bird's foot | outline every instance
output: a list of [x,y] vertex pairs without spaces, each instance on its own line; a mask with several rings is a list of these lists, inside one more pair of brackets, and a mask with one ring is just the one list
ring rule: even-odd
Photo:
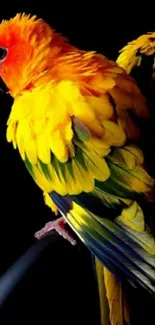
[[40,230],[36,232],[34,236],[38,239],[40,239],[44,237],[49,234],[52,230],[56,230],[62,237],[69,241],[72,245],[76,245],[76,240],[74,239],[73,238],[69,232],[65,227],[66,223],[65,219],[62,217],[53,221],[51,221],[45,224],[45,226]]

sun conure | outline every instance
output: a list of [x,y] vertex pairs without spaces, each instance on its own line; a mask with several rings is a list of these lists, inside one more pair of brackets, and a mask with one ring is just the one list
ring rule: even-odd
[[[46,204],[57,214],[61,215],[95,258],[96,271],[99,285],[102,324],[107,325],[110,319],[111,325],[117,325],[130,324],[127,305],[122,286],[126,281],[153,294],[155,290],[155,244],[153,236],[145,220],[144,202],[152,204],[152,200],[154,185],[154,179],[145,168],[145,156],[138,144],[140,130],[136,124],[136,119],[146,120],[150,115],[146,99],[140,90],[135,80],[117,63],[94,51],[83,51],[70,44],[68,39],[57,33],[44,20],[22,13],[7,21],[3,20],[0,25],[0,75],[14,100],[7,123],[7,141],[12,143],[14,148],[18,150],[23,162],[36,183],[43,192]],[[110,309],[106,312],[106,305]]]

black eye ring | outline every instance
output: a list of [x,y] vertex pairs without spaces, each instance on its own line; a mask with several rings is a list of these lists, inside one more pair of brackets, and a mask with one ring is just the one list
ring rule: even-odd
[[0,63],[2,63],[6,58],[8,53],[8,49],[4,47],[0,47]]

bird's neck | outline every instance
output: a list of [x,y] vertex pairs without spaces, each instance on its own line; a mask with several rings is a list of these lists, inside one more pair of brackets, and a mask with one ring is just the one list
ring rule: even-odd
[[47,58],[44,58],[44,63],[41,69],[38,65],[34,70],[32,74],[31,66],[29,67],[30,71],[28,69],[26,73],[28,77],[23,87],[19,88],[10,89],[10,94],[15,98],[19,96],[25,91],[33,89],[35,87],[46,85],[47,83],[55,80],[56,81],[58,76],[60,73],[60,68],[61,64],[60,62],[61,58],[65,56],[69,53],[75,52],[77,49],[69,44],[67,43],[62,46],[64,47],[56,48],[58,47],[53,47]]

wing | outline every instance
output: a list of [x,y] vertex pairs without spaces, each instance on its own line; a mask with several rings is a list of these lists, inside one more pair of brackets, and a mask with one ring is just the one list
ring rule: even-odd
[[155,102],[155,76],[154,72],[155,64],[155,32],[142,35],[136,39],[130,42],[120,50],[120,53],[117,59],[117,64],[126,70],[126,72],[132,76],[136,81],[140,90],[146,98],[150,113],[150,119],[140,124],[141,134],[141,146],[145,154],[145,159],[147,163],[147,167],[150,173],[155,177],[155,171],[154,166],[155,162],[154,155],[149,154],[154,150],[155,144],[155,136],[154,132],[155,116],[154,110]]
[[117,64],[123,68],[124,68],[127,73],[130,74],[135,67],[139,67],[143,65],[143,61],[144,57],[150,57],[152,61],[152,74],[153,72],[154,65],[155,47],[155,32],[149,33],[140,36],[136,39],[132,41],[131,41],[119,51],[120,53],[117,59]]
[[[136,115],[143,117],[149,116],[149,112],[146,104],[146,100],[140,92],[134,80],[126,74],[122,68],[118,67],[116,63],[108,60],[103,56],[90,53],[78,52],[74,54],[62,57],[57,64],[57,74],[53,71],[55,79],[49,83],[43,84],[26,91],[15,100],[8,122],[7,135],[7,140],[13,143],[14,147],[19,149],[20,154],[26,165],[37,183],[43,191],[47,192],[54,190],[61,194],[73,194],[92,191],[95,179],[99,181],[106,181],[109,177],[111,172],[106,159],[113,147],[119,147],[124,145],[126,141],[130,137],[127,131],[127,126],[122,124],[120,115],[132,111]],[[60,81],[60,70],[64,79]],[[135,135],[135,130],[129,134]]]

